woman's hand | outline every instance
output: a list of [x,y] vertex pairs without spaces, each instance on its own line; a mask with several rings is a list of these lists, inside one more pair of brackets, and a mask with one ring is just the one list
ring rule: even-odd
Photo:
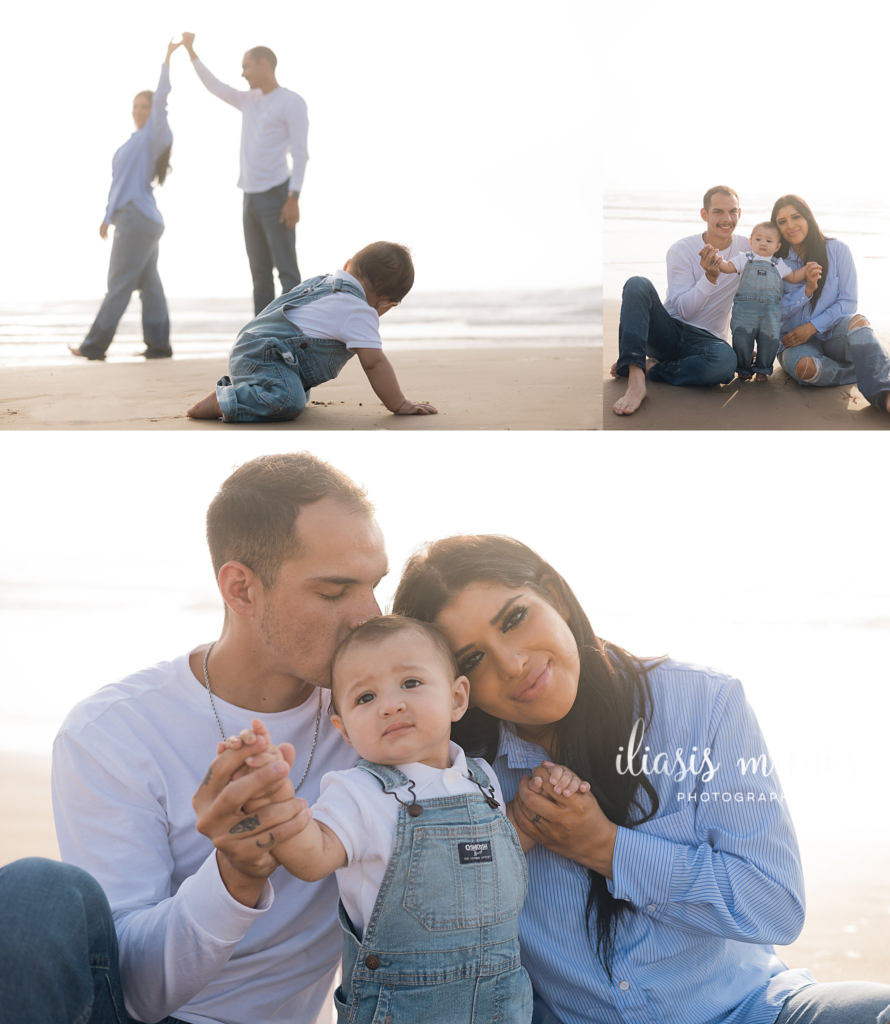
[[100,226],[99,232],[100,236],[103,240],[107,240],[108,229],[109,225],[107,223],[103,222]]
[[561,775],[556,786],[549,781],[557,766],[546,762],[532,772],[534,776],[522,778],[513,802],[516,827],[522,830],[529,838],[563,856],[592,869],[608,878],[612,877],[612,857],[618,827],[606,818],[585,782],[572,795],[556,794],[557,785],[561,789],[567,784]]
[[804,343],[818,331],[812,323],[807,323],[794,329],[783,337],[781,340],[782,345],[787,348],[795,347]]
[[168,63],[171,55],[176,49],[183,45],[183,40],[181,39],[178,43],[174,43],[172,37],[167,48],[166,58],[164,63]]
[[817,262],[807,262],[805,269],[805,277],[806,293],[809,298],[813,295],[817,287],[822,274],[822,268]]

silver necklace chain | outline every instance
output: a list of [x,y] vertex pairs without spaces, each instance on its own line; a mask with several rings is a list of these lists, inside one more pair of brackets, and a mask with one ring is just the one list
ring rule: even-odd
[[[323,702],[322,691],[319,687],[319,699],[313,740],[308,762],[305,770],[299,782],[294,789],[295,793],[300,789],[306,778],[311,767],[315,752],[319,733]],[[210,685],[208,670],[208,661],[210,653],[215,645],[215,641],[210,644],[205,653],[203,661],[203,669],[205,685],[210,702],[224,743],[227,738],[217,711]]]

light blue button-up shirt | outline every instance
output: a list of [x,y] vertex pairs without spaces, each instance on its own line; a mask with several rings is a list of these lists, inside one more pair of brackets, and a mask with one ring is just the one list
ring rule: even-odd
[[152,187],[157,159],[172,142],[173,137],[167,121],[166,102],[170,91],[169,64],[164,63],[162,67],[158,85],[153,95],[151,112],[145,125],[131,135],[127,142],[115,152],[112,163],[112,183],[104,219],[105,223],[112,224],[115,213],[129,202],[133,202],[137,209],[148,218],[163,226],[163,219],[156,205]]
[[[824,287],[815,308],[811,310],[810,301],[806,296],[806,283],[794,284],[785,283],[781,315],[781,330],[783,335],[804,324],[811,322],[817,329],[816,339],[827,340],[834,324],[844,317],[857,312],[858,298],[857,276],[851,252],[846,244],[836,239],[828,239],[827,244],[828,268],[823,268]],[[794,270],[805,266],[805,262],[792,249],[785,258],[786,263]]]
[[[717,1024],[773,1024],[786,998],[814,980],[808,971],[788,971],[771,944],[788,944],[798,936],[804,921],[804,888],[797,842],[777,775],[763,773],[772,764],[758,725],[739,681],[702,667],[668,661],[650,670],[654,713],[640,748],[647,747],[649,764],[669,773],[648,773],[660,799],[656,817],[635,828],[619,827],[609,891],[632,906],[619,923],[611,982],[599,961],[588,935],[585,917],[587,869],[538,845],[528,853],[529,893],[519,921],[523,961],[537,990],[563,1024]],[[514,796],[521,778],[548,757],[543,748],[519,738],[511,725],[501,723],[499,753],[493,764],[507,801]],[[678,778],[677,750],[687,767],[692,756],[697,773]],[[708,782],[701,768],[706,747],[716,770]],[[748,759],[766,758],[751,772]]]

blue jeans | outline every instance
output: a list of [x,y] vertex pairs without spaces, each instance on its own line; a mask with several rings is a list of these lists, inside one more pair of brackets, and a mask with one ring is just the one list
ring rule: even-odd
[[809,985],[786,1000],[775,1024],[876,1024],[890,1024],[890,985],[865,982],[840,982]]
[[[785,349],[778,356],[785,371],[799,383],[812,386],[836,386],[856,383],[866,400],[877,407],[883,408],[883,395],[890,390],[890,354],[868,325],[848,329],[856,313],[841,318],[832,328],[829,339],[824,341],[812,338],[800,345]],[[812,357],[816,364],[816,375],[808,380],[802,380],[797,371],[797,363],[806,356]]]
[[660,361],[648,371],[650,379],[678,386],[711,386],[733,380],[737,362],[736,355],[728,344],[709,332],[674,318],[667,313],[652,283],[644,277],[631,277],[624,286],[619,325],[619,356],[615,371],[621,376],[627,376],[631,364],[645,369],[647,355]]
[[169,320],[165,296],[157,268],[160,239],[164,231],[163,227],[140,212],[131,202],[114,214],[114,230],[106,294],[97,316],[80,348],[81,353],[94,360],[103,360],[134,290],[139,290],[141,299],[143,336],[149,353],[160,356],[170,355]]
[[261,193],[243,193],[243,228],[246,247],[253,283],[254,311],[256,316],[272,302],[275,296],[273,268],[277,268],[282,292],[287,292],[301,283],[296,253],[296,229],[288,229],[280,220],[282,208],[287,200],[288,182]]
[[[40,858],[25,858],[0,869],[0,900],[3,927],[0,931],[0,1003],[3,1019],[22,1024],[136,1024],[126,1012],[120,982],[117,938],[110,908],[101,886],[87,873],[74,866]],[[159,1024],[178,1024],[177,1019],[170,1016]]]

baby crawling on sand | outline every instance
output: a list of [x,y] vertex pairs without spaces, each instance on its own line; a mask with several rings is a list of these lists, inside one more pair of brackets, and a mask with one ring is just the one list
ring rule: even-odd
[[[317,803],[301,813],[309,820],[301,833],[274,846],[274,855],[289,872],[310,883],[336,872],[341,899],[339,914],[344,938],[342,984],[334,996],[340,1022],[372,1024],[384,998],[388,1017],[437,1024],[456,1021],[530,1023],[532,1011],[532,988],[519,956],[518,917],[528,885],[524,854],[535,842],[513,826],[513,804],[506,805],[491,765],[468,756],[450,740],[451,725],[465,714],[469,701],[469,682],[460,672],[445,637],[435,626],[399,616],[383,616],[359,626],[338,648],[331,667],[331,715],[334,725],[361,757],[353,769],[325,774]],[[551,770],[546,793],[559,803],[591,788],[567,768],[544,762]],[[259,741],[263,750],[246,761],[252,771],[282,757],[259,720],[228,745]]]
[[804,281],[812,266],[821,270],[817,263],[809,263],[795,271],[775,255],[782,245],[778,228],[770,222],[762,222],[753,229],[750,238],[751,250],[738,254],[728,261],[718,258],[717,268],[721,273],[740,275],[731,316],[732,345],[737,357],[737,376],[747,381],[754,374],[756,381],[765,381],[772,372],[780,341],[781,308],[784,282],[797,284]]
[[225,422],[258,422],[296,419],[308,403],[311,389],[337,376],[351,356],[357,355],[374,391],[389,411],[397,415],[436,414],[437,408],[425,402],[414,403],[403,395],[393,368],[382,349],[378,319],[400,303],[414,283],[414,268],[410,253],[403,245],[379,241],[363,248],[346,262],[342,271],[309,279],[276,299],[240,331],[229,359],[228,374],[219,380],[215,389],[186,412],[190,419],[221,419]]

